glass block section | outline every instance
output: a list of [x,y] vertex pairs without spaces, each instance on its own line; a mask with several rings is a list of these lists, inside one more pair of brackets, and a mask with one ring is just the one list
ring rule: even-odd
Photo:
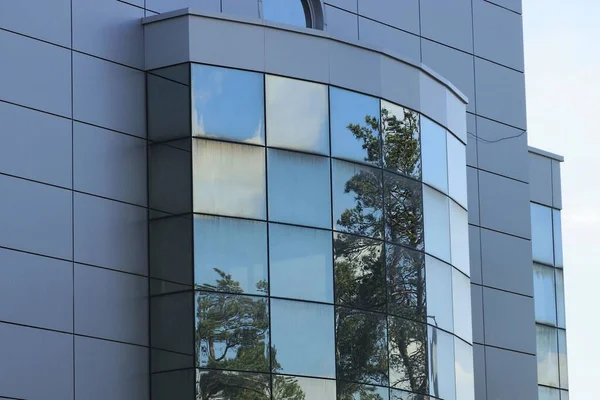
[[429,325],[428,330],[429,358],[430,358],[429,371],[429,394],[447,400],[460,400],[455,398],[455,364],[454,337],[450,334],[430,326]]
[[320,379],[279,375],[273,375],[273,400],[292,400],[311,399],[336,400],[336,380]]
[[454,320],[454,334],[466,341],[470,343],[472,342],[472,327],[471,296],[471,287],[469,278],[455,269],[452,269],[453,318]]
[[263,400],[271,400],[271,377],[267,374],[257,374],[251,373],[211,370],[198,370],[196,376],[196,400],[236,400],[240,399]]
[[428,255],[425,257],[426,273],[427,313],[427,323],[450,332],[454,332],[453,313],[452,273],[452,266]]
[[384,172],[384,199],[386,240],[390,242],[410,247],[419,250],[423,250],[424,246],[423,217],[423,196],[420,183],[411,179],[388,172]]
[[445,129],[428,118],[421,116],[421,135],[422,157],[422,178],[423,182],[445,193],[448,193],[448,171],[446,141],[447,135]]
[[556,326],[557,320],[556,297],[555,274],[553,268],[537,264],[533,264],[534,274],[534,299],[536,322],[545,323],[551,325]]
[[466,154],[466,146],[450,133],[447,133],[448,169],[448,192],[451,197],[462,206],[466,208],[468,207],[467,196],[467,177]]
[[428,368],[427,335],[426,325],[391,316],[388,319],[389,361],[390,373],[389,378],[391,387],[408,391],[419,393],[427,393],[428,387]]
[[457,399],[466,400],[475,400],[474,383],[473,351],[472,346],[455,337],[455,367],[456,389],[456,395]]
[[381,129],[383,140],[383,163],[385,168],[417,180],[421,180],[421,159],[419,114],[413,111],[383,100],[381,102]]
[[557,329],[555,328],[539,325],[536,326],[537,338],[537,353],[538,375],[538,383],[541,384],[555,387],[559,387],[559,370],[558,347],[558,342]]
[[447,262],[451,261],[450,225],[449,206],[449,199],[441,193],[423,184],[423,203],[424,225],[425,251],[430,254],[439,258]]
[[554,265],[554,250],[553,237],[552,214],[552,209],[548,207],[542,206],[537,204],[531,203],[531,208],[532,252],[533,260],[545,264],[550,265]]
[[426,322],[425,265],[425,258],[423,253],[408,249],[401,246],[395,246],[390,244],[386,244],[386,261],[388,296],[388,313],[413,321]]

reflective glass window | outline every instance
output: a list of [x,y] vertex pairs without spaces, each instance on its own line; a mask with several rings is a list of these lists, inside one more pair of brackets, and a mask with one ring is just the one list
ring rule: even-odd
[[421,116],[421,135],[422,157],[422,178],[423,182],[428,184],[447,194],[448,192],[448,172],[446,142],[446,132],[443,127],[425,117]]
[[449,265],[437,259],[427,255],[425,259],[426,265],[427,311],[427,323],[451,332],[454,330],[453,319],[452,275],[452,267]]
[[423,230],[423,203],[421,183],[389,172],[384,172],[384,202],[386,229],[386,240],[399,244],[420,250],[423,250],[424,245]]
[[275,372],[289,374],[331,378],[335,378],[335,350],[334,327],[334,305],[327,305],[275,299],[271,299],[271,324],[272,368]]
[[279,375],[273,375],[273,400],[307,400],[311,399],[336,400],[336,380],[307,378]]
[[563,400],[565,399],[561,399],[560,392],[558,389],[550,388],[548,387],[538,386],[538,400]]
[[564,281],[564,275],[562,270],[555,270],[556,292],[557,321],[557,326],[561,328],[566,328],[565,309],[565,304]]
[[387,336],[387,320],[385,315],[352,309],[344,307],[336,307],[336,345],[337,379],[384,386],[388,384],[388,359]]
[[454,322],[454,334],[471,343],[472,341],[472,323],[471,300],[471,292],[470,279],[466,276],[453,268],[452,273],[453,312]]
[[271,146],[329,155],[329,142],[328,89],[327,85],[318,84],[310,82],[268,75],[266,79],[267,132],[267,144]]
[[331,137],[331,155],[335,157],[372,164],[379,165],[381,160],[381,140],[379,130],[379,124],[380,112],[379,99],[338,88],[330,87]]
[[455,338],[455,367],[456,389],[456,398],[462,400],[475,400],[474,385],[473,349],[471,345],[468,344],[457,338]]
[[378,238],[382,238],[383,224],[383,192],[382,171],[377,169],[332,159],[333,224],[335,230]]
[[193,292],[189,291],[166,295],[150,297],[150,316],[151,346],[155,348],[178,353],[183,354],[193,355],[193,321],[190,317],[193,312]]
[[548,207],[547,207],[532,203],[531,206],[532,253],[534,261],[540,262],[545,264],[552,265],[554,261],[553,256],[554,250],[553,243],[552,210]]
[[331,200],[330,177],[330,166],[328,158],[274,149],[268,149],[268,184],[269,220],[326,228],[331,228]]
[[334,240],[335,296],[336,303],[348,306],[364,309],[371,309],[379,311],[385,311],[386,299],[385,256],[382,242],[348,234],[334,233]]
[[451,260],[453,265],[467,275],[470,275],[470,264],[469,241],[468,216],[468,212],[456,203],[454,201],[450,201],[450,222],[451,254]]
[[557,314],[556,309],[555,276],[553,268],[548,267],[537,264],[534,264],[534,300],[536,321],[552,325],[556,325],[556,318]]
[[268,286],[267,259],[267,234],[266,223],[237,219],[203,216],[195,215],[194,220],[194,266],[195,282],[199,289],[240,293],[259,294],[266,295]]
[[265,159],[264,149],[259,147],[196,139],[193,144],[193,184],[194,212],[231,216],[265,219],[266,215],[266,194]]
[[449,190],[448,192],[451,197],[465,208],[467,208],[467,177],[466,154],[466,146],[450,133],[447,133],[448,169],[448,180]]
[[213,369],[228,369],[241,371],[264,372],[269,372],[269,331],[268,302],[266,298],[210,292],[197,292],[195,301],[196,317],[196,346],[198,366]]
[[310,10],[305,0],[262,0],[264,19],[302,27],[311,27]]
[[415,321],[426,322],[425,297],[425,269],[424,254],[420,252],[415,251],[399,246],[389,244],[385,246],[386,248],[386,265],[388,280],[388,312],[401,317]]
[[394,389],[390,389],[391,400],[434,400],[434,399],[424,395],[408,392],[402,390]]
[[263,74],[232,69],[204,65],[192,64],[192,119],[193,135],[220,138],[247,143],[264,144],[265,129],[264,124],[264,81]]
[[537,353],[538,375],[538,383],[555,387],[559,387],[559,370],[557,330],[556,328],[549,327],[540,325],[536,325],[537,339]]
[[274,224],[270,224],[269,233],[270,273],[270,290],[272,296],[293,298],[331,303],[333,302],[333,276],[332,233],[328,231]]
[[365,385],[349,382],[338,381],[337,386],[337,400],[362,400],[366,399],[373,400],[389,400],[389,389],[386,387],[382,387]]
[[568,365],[566,333],[564,330],[558,330],[558,343],[559,361],[560,383],[560,387],[564,389],[568,389]]
[[561,211],[553,209],[552,211],[553,215],[554,249],[554,265],[558,267],[563,267],[563,261],[562,238],[562,234]]
[[154,374],[150,374],[152,397],[153,400],[177,400],[194,399],[194,389],[195,369],[189,369],[185,369]]
[[421,161],[420,138],[419,114],[415,112],[383,100],[381,102],[381,128],[383,140],[383,159],[384,167],[394,171],[413,178],[419,180],[421,179]]
[[389,376],[390,386],[396,388],[418,393],[427,393],[427,384],[428,380],[427,373],[427,325],[405,320],[401,318],[390,316],[388,320],[389,362],[390,371]]
[[430,394],[446,400],[455,400],[455,366],[454,343],[454,337],[450,334],[432,327],[428,327],[429,357],[429,369],[430,373],[429,378]]
[[450,242],[450,227],[449,208],[448,197],[423,184],[423,202],[424,224],[425,251],[445,261],[450,262],[451,245]]
[[267,400],[271,400],[271,387],[270,376],[267,374],[260,374],[211,370],[199,370],[196,376],[196,388],[197,394],[195,398],[205,400],[236,400],[240,399]]

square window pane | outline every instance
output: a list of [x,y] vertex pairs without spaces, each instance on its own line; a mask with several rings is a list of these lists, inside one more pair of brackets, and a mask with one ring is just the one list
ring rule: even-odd
[[301,27],[311,27],[311,23],[310,10],[307,9],[307,2],[296,0],[262,0],[262,7],[264,18],[268,20]]
[[382,238],[383,224],[383,186],[382,171],[377,169],[332,159],[333,222],[335,230],[378,238]]
[[450,334],[430,326],[428,329],[428,337],[430,358],[429,373],[430,394],[446,400],[455,400],[455,366],[454,343],[454,337]]
[[385,256],[382,243],[375,240],[347,234],[335,233],[334,238],[335,297],[336,303],[352,307],[385,311],[386,299]]
[[193,322],[194,293],[191,291],[151,297],[150,300],[150,329],[151,347],[158,349],[175,352],[192,356],[194,354]]
[[532,232],[531,236],[532,244],[532,252],[533,260],[544,264],[553,265],[554,263],[553,252],[554,254],[553,239],[552,214],[552,210],[551,208],[531,203],[531,228]]
[[267,234],[266,223],[237,219],[203,216],[195,215],[194,220],[194,233],[195,283],[199,289],[205,290],[266,295],[268,287],[267,258]]
[[561,328],[566,328],[565,305],[564,280],[564,275],[562,270],[555,270],[556,288],[556,296],[557,318],[557,326]]
[[193,136],[213,137],[248,143],[264,144],[265,129],[264,124],[264,81],[263,74],[233,69],[194,64],[192,64],[192,118]]
[[394,389],[390,389],[391,396],[390,399],[393,400],[434,400],[434,399],[422,394],[413,393],[404,391],[402,390]]
[[457,338],[455,338],[455,366],[456,388],[456,398],[462,400],[475,400],[474,385],[473,347]]
[[197,292],[195,305],[196,321],[196,347],[198,367],[217,369],[228,369],[241,371],[264,372],[269,372],[269,333],[268,300],[264,298],[239,295],[203,292]]
[[274,372],[297,375],[305,375],[318,377],[335,378],[335,349],[334,326],[334,306],[275,299],[271,299],[271,312],[272,368]]
[[388,312],[397,316],[414,321],[426,322],[426,313],[425,306],[426,302],[425,287],[425,267],[424,254],[419,252],[402,247],[387,244],[386,247],[386,265],[388,280]]
[[379,130],[380,107],[379,99],[354,92],[332,87],[330,87],[331,136],[332,156],[345,159],[377,165],[381,163],[381,140]]
[[261,219],[266,219],[266,196],[265,159],[264,149],[259,147],[196,139],[193,143],[193,180],[194,212]]
[[328,158],[280,150],[268,149],[268,160],[269,220],[325,228],[331,228],[331,200],[330,177],[330,166]]
[[433,257],[427,255],[425,259],[426,265],[427,319],[427,323],[451,332],[454,330],[453,319],[452,274],[452,267]]
[[449,201],[450,207],[450,221],[451,255],[452,265],[453,265],[468,276],[470,275],[470,264],[469,241],[468,212],[456,203],[453,201]]
[[268,146],[312,152],[329,156],[329,141],[328,86],[300,80],[267,75],[266,82],[267,130],[267,142]]
[[390,386],[400,389],[418,393],[427,393],[427,389],[428,380],[427,373],[428,369],[427,364],[427,332],[426,325],[390,316],[388,320],[389,356],[390,376],[389,374]]
[[226,371],[206,370],[198,370],[196,377],[196,399],[219,400],[249,399],[256,400],[270,400],[271,396],[271,377],[267,374],[258,374]]
[[423,230],[423,200],[422,196],[421,183],[389,172],[384,172],[384,202],[386,229],[386,240],[392,242],[420,250],[423,250],[424,245]]
[[472,322],[471,299],[471,287],[469,278],[455,269],[452,269],[452,282],[453,304],[454,330],[455,335],[470,343],[472,342]]
[[559,371],[558,348],[558,342],[557,329],[550,327],[540,325],[536,325],[537,339],[537,353],[538,375],[538,383],[541,384],[550,386],[559,387]]
[[337,400],[362,400],[366,399],[371,400],[389,400],[389,389],[386,387],[382,387],[367,385],[365,385],[349,382],[338,381],[337,386]]
[[466,146],[450,133],[447,133],[448,169],[448,184],[449,188],[448,192],[451,197],[465,208],[468,208],[467,195],[467,177],[466,154]]
[[384,167],[415,179],[421,180],[421,156],[420,143],[419,114],[415,112],[383,100],[381,102],[381,119],[383,143],[383,159]]
[[569,389],[568,380],[568,365],[566,333],[564,330],[558,330],[558,341],[559,361],[560,383],[560,387],[563,389]]
[[557,314],[556,309],[556,303],[555,282],[554,269],[552,268],[536,264],[534,264],[534,300],[536,321],[552,325],[556,325],[556,318]]
[[563,260],[562,237],[562,233],[561,212],[558,210],[552,209],[553,217],[553,221],[554,243],[554,265],[557,267],[563,267]]
[[538,386],[538,400],[561,400],[560,391],[557,389],[550,388],[548,387]]
[[195,369],[183,369],[180,370],[154,374],[150,374],[152,396],[152,400],[187,400],[194,399],[195,393],[195,389],[194,385],[195,381]]
[[270,279],[270,290],[272,296],[292,298],[333,303],[333,260],[332,233],[328,231],[274,224],[269,224]]
[[388,385],[388,380],[387,320],[385,315],[356,310],[344,307],[336,307],[336,343],[337,379],[377,385]]
[[451,244],[450,243],[450,231],[449,202],[446,196],[423,184],[423,202],[424,224],[425,251],[430,254],[439,258],[450,263]]
[[446,139],[447,135],[445,129],[439,125],[425,117],[421,116],[421,132],[422,162],[423,166],[422,177],[423,182],[428,184],[445,193],[448,193],[448,169],[447,160]]
[[[311,399],[336,400],[336,380],[308,378],[279,375],[273,375],[273,400],[307,400]],[[234,399],[241,400],[243,399]]]

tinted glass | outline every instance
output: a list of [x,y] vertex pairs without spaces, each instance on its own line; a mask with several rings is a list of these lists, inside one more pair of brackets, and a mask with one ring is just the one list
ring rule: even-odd
[[334,327],[334,307],[328,305],[272,299],[271,304],[271,312],[272,368],[275,372],[298,375],[306,375],[318,377],[335,378],[335,350]]
[[553,257],[553,237],[552,216],[552,212],[551,208],[531,203],[531,218],[532,240],[532,250],[533,260],[549,265],[553,265],[554,260]]
[[196,297],[196,347],[198,366],[214,369],[228,369],[242,371],[269,372],[268,341],[269,331],[268,300],[263,298],[246,296],[204,292],[197,292]]
[[381,127],[383,139],[383,161],[385,168],[389,169],[407,176],[417,179],[421,179],[421,156],[420,143],[419,114],[410,110],[382,100],[381,103]]
[[427,309],[427,322],[432,325],[437,326],[448,331],[453,331],[453,310],[452,287],[452,267],[430,256],[426,256],[426,265]]
[[557,329],[540,325],[536,325],[537,337],[537,353],[538,375],[538,383],[540,384],[558,387],[559,385],[559,370]]
[[556,288],[556,296],[557,318],[557,326],[561,328],[566,328],[565,311],[565,304],[564,283],[563,270],[555,270]]
[[427,353],[427,332],[426,325],[405,320],[401,318],[389,316],[388,320],[389,358],[390,373],[389,378],[391,386],[396,388],[419,393],[426,393],[428,384]]
[[455,367],[454,344],[454,338],[452,335],[432,327],[428,327],[429,356],[430,360],[429,369],[430,373],[429,378],[430,394],[447,400],[451,400],[455,399]]
[[456,398],[462,400],[475,400],[474,385],[473,351],[472,346],[460,340],[455,338],[455,367],[456,389]]
[[454,334],[471,343],[472,341],[472,324],[471,301],[471,292],[470,279],[466,276],[453,268],[452,273],[453,312],[454,322]]
[[467,208],[467,183],[466,150],[466,146],[450,133],[447,133],[448,165],[448,176],[449,194],[451,197],[465,208]]
[[336,382],[333,380],[297,377],[278,375],[273,375],[273,400],[307,400],[312,399],[335,400],[336,396]]
[[335,230],[367,236],[381,238],[383,229],[383,192],[382,171],[376,169],[336,160],[332,160],[333,223]]
[[208,400],[237,400],[241,399],[264,400],[270,400],[271,388],[270,375],[256,374],[235,372],[217,371],[212,370],[210,371],[198,371],[196,378],[197,399]]
[[338,400],[362,400],[366,399],[373,400],[389,400],[389,389],[383,387],[364,385],[348,382],[338,381],[337,386]]
[[558,210],[552,210],[553,216],[553,221],[554,243],[554,265],[558,267],[563,267],[563,261],[562,238],[562,233],[561,212]]
[[379,165],[381,158],[381,142],[379,130],[379,120],[380,116],[379,105],[379,99],[346,90],[330,87],[331,136],[332,156],[350,160]]
[[386,245],[386,265],[388,280],[388,312],[395,315],[415,321],[426,322],[425,298],[425,271],[424,254],[400,246]]
[[444,128],[427,118],[422,116],[421,121],[422,169],[422,181],[448,194],[448,172],[446,142],[446,132]]
[[558,389],[548,388],[549,387],[538,386],[538,400],[563,400],[565,399],[561,399],[560,392]]
[[193,182],[194,212],[262,219],[266,218],[266,197],[265,158],[264,149],[259,147],[196,139],[193,143]]
[[326,228],[331,228],[331,202],[330,179],[330,166],[328,158],[272,149],[268,149],[269,220]]
[[228,291],[235,293],[245,293],[266,295],[268,286],[267,259],[267,234],[266,223],[237,219],[202,216],[195,215],[194,220],[194,264],[195,282],[198,288],[205,290]]
[[183,370],[164,372],[150,375],[151,382],[152,400],[186,400],[194,398],[194,393],[195,369],[183,369]]
[[146,74],[148,138],[153,141],[160,141],[171,140],[179,138],[190,137],[190,117],[191,109],[190,102],[189,65],[188,63],[152,71]]
[[334,233],[334,245],[335,291],[336,303],[348,306],[381,311],[385,311],[386,299],[385,256],[382,242],[357,236],[345,234]]
[[393,400],[433,400],[433,398],[431,398],[425,395],[414,393],[404,391],[396,389],[391,389],[390,391],[391,395],[390,399]]
[[273,296],[293,298],[325,302],[333,303],[333,277],[332,234],[328,231],[304,228],[275,224],[270,224],[269,232],[270,248],[270,289]]
[[313,152],[320,154],[329,155],[329,129],[328,106],[328,86],[299,80],[267,75],[266,80],[267,134],[267,145],[276,147]]
[[568,365],[566,333],[564,330],[558,330],[558,341],[559,361],[560,383],[560,387],[564,389],[569,389],[568,380]]
[[249,143],[264,144],[265,129],[264,124],[264,81],[263,74],[232,69],[192,64],[192,119],[193,135],[221,138],[236,141]]
[[424,185],[423,190],[424,235],[425,241],[425,251],[445,261],[450,262],[450,231],[449,208],[448,198],[442,194]]
[[420,183],[410,179],[394,174],[388,172],[384,172],[384,203],[386,227],[386,239],[391,242],[417,249],[422,250],[424,246],[423,229],[423,203],[421,187]]
[[452,264],[467,275],[470,275],[470,264],[469,241],[468,216],[468,212],[453,201],[448,202],[450,206],[451,256]]
[[303,0],[262,0],[263,8],[263,14],[265,19],[282,23],[304,27],[311,27],[308,8]]
[[193,291],[158,296],[150,298],[150,316],[151,346],[158,349],[190,355],[194,355],[193,344],[194,340],[193,335],[193,322],[190,317],[193,312]]
[[552,268],[536,264],[534,264],[534,300],[536,321],[553,325],[556,325],[556,314],[555,279],[554,271]]
[[336,345],[337,379],[355,382],[379,385],[388,385],[388,379],[387,321],[385,315],[355,310],[344,307],[336,307]]

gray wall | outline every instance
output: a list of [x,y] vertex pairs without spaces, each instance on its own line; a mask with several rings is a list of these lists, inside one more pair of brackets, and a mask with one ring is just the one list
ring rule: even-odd
[[[4,0],[0,17],[0,53],[3,59],[0,76],[0,221],[0,354],[6,355],[0,362],[0,397],[35,399],[147,399],[147,262],[146,240],[145,89],[143,67],[143,32],[139,18],[188,6],[203,10],[258,17],[255,0]],[[523,63],[521,0],[329,0],[325,5],[327,28],[332,35],[374,44],[423,62],[450,80],[470,98],[468,120],[469,142],[468,156],[469,205],[477,399],[536,399],[535,336],[532,291],[528,170]]]

